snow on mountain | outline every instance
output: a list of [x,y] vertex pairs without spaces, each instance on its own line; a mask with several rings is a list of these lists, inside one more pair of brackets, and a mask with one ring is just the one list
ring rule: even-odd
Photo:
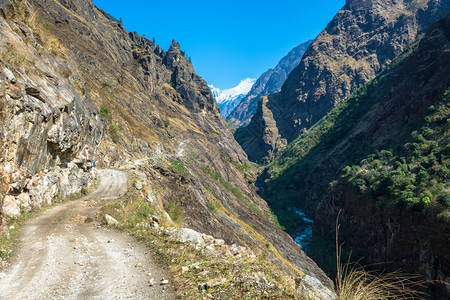
[[257,79],[246,78],[239,83],[239,85],[233,88],[224,90],[219,90],[221,89],[215,87],[211,84],[209,86],[219,106],[221,113],[226,118],[231,112],[240,102],[248,93],[251,89],[256,80]]

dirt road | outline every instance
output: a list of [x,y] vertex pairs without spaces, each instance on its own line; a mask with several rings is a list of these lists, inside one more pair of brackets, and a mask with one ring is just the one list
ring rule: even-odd
[[[175,293],[171,284],[164,285],[160,284],[163,277],[169,278],[154,261],[145,246],[139,244],[132,238],[123,233],[100,227],[99,220],[95,218],[102,201],[119,197],[126,192],[127,174],[122,172],[111,170],[100,170],[101,181],[97,189],[87,197],[60,205],[48,210],[24,225],[16,255],[11,266],[0,274],[0,299],[175,299]],[[153,277],[156,283],[151,287],[149,282]]]

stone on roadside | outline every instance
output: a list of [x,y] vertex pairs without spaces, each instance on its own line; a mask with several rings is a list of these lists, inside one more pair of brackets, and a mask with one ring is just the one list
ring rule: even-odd
[[202,234],[194,230],[187,228],[180,228],[179,230],[175,232],[175,238],[179,241],[183,243],[190,242],[197,244],[202,244],[203,242]]
[[213,278],[215,279],[211,279],[207,282],[206,283],[207,287],[211,287],[212,288],[223,284],[226,283],[226,279],[224,278]]
[[295,283],[298,294],[304,295],[309,299],[328,300],[328,299],[332,300],[336,299],[336,295],[326,287],[316,278],[308,275],[303,275],[305,276],[295,278]]
[[135,183],[134,186],[136,189],[137,190],[142,190],[142,184],[140,183]]
[[181,273],[183,274],[187,272],[189,269],[188,267],[183,266],[181,269]]
[[6,195],[3,202],[3,214],[8,217],[11,218],[17,217],[21,215],[20,209],[15,200],[15,197],[10,195]]
[[22,193],[17,197],[17,201],[19,202],[19,205],[24,211],[29,212],[32,210],[31,204],[31,200],[30,196],[26,193]]
[[161,281],[160,285],[166,285],[170,282],[168,280],[163,278]]
[[116,225],[120,223],[116,220],[116,219],[111,216],[107,214],[105,214],[105,220],[108,226],[109,225]]
[[153,228],[158,228],[159,226],[157,222],[153,221],[150,223],[150,226]]

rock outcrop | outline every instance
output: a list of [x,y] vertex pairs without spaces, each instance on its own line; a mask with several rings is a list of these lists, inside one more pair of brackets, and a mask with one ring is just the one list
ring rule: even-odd
[[[363,84],[377,75],[421,33],[432,23],[450,11],[450,5],[447,1],[429,0],[420,2],[381,0],[372,1],[360,0],[349,0],[328,25],[312,43],[306,52],[301,62],[289,75],[279,93],[270,95],[267,101],[258,103],[259,108],[245,131],[238,132],[237,139],[252,160],[257,161],[269,158],[280,149],[273,146],[286,144],[271,142],[267,145],[266,141],[281,140],[285,139],[289,143],[317,122],[335,106],[342,101]],[[257,149],[248,147],[250,139],[266,145]],[[265,124],[272,124],[278,129],[270,128],[265,131]],[[261,113],[267,109],[272,110],[272,115]]]
[[247,126],[249,124],[252,117],[256,111],[259,98],[274,93],[279,92],[283,84],[292,70],[297,67],[310,44],[311,44],[312,40],[300,44],[294,48],[284,57],[279,62],[276,67],[265,72],[259,77],[247,95],[241,101],[237,107],[233,109],[227,118],[239,127]]
[[[18,217],[22,212],[41,207],[42,203],[50,203],[57,194],[63,197],[79,191],[94,179],[89,169],[95,159],[95,153],[103,137],[105,127],[95,104],[87,93],[79,94],[75,83],[79,78],[77,73],[68,78],[69,66],[57,57],[48,53],[40,43],[40,37],[35,35],[28,24],[18,21],[22,12],[18,10],[8,1],[1,1],[0,33],[1,37],[0,48],[1,55],[0,68],[0,167],[1,181],[0,196],[4,197],[2,218]],[[7,234],[7,227],[2,230]]]

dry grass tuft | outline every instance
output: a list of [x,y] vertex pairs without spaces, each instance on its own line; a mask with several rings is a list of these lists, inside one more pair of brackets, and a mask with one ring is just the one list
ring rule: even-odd
[[420,276],[403,274],[399,271],[384,273],[380,273],[369,271],[358,263],[354,264],[350,264],[350,257],[346,264],[341,264],[341,256],[342,244],[339,244],[338,237],[340,225],[338,223],[340,211],[336,221],[336,251],[337,265],[336,292],[338,300],[356,300],[403,299],[422,299],[426,294],[419,289],[426,287],[425,282],[419,280]]

